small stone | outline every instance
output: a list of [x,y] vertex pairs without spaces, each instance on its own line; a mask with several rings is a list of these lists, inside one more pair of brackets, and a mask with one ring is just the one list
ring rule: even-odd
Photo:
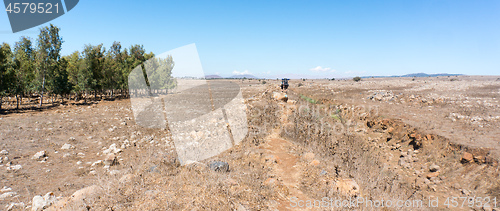
[[117,164],[118,164],[118,162],[116,156],[117,155],[111,154],[107,154],[103,162],[105,164],[103,165],[113,166]]
[[426,178],[431,179],[431,178],[439,176],[439,172],[435,171],[437,172],[434,172],[427,174]]
[[435,172],[440,170],[440,167],[438,165],[432,164],[429,169],[431,172]]
[[0,200],[3,200],[10,197],[14,196],[16,193],[17,192],[7,192],[0,195]]
[[64,144],[61,148],[61,150],[65,150],[74,149],[75,147],[68,143]]
[[8,151],[4,149],[5,150],[0,151],[0,155],[8,155],[9,152]]
[[486,160],[485,156],[477,155],[479,156],[474,156],[474,161],[478,163],[485,163],[486,161]]
[[56,198],[52,192],[50,192],[43,196],[43,197],[39,195],[35,196],[32,201],[32,211],[39,211],[43,210],[47,208],[53,203],[55,202]]
[[112,143],[114,144],[111,144],[109,148],[104,150],[103,149],[103,154],[108,154],[112,153],[116,154],[122,152],[122,150],[116,147],[116,144]]
[[318,166],[320,163],[320,161],[316,160],[312,160],[310,163],[311,166]]
[[99,166],[103,165],[103,161],[101,160],[99,160],[91,164],[91,167]]
[[42,160],[45,156],[46,158],[46,152],[42,150],[43,151],[40,151],[33,155],[31,159],[36,160]]
[[228,172],[229,170],[229,164],[227,162],[219,161],[213,161],[208,164],[208,166],[209,168],[214,171],[224,172]]
[[80,165],[82,164],[82,161],[79,161],[75,164]]
[[0,190],[0,192],[6,192],[11,191],[13,190],[9,187],[5,186]]
[[72,137],[71,136],[68,140],[68,141],[73,142],[77,141],[76,140],[76,138]]
[[468,163],[472,162],[473,158],[473,155],[471,153],[465,152],[464,153],[462,156],[461,161],[463,163]]
[[26,207],[25,206],[24,202],[22,202],[16,203],[14,202],[12,203],[8,206],[6,210],[8,211],[15,210],[22,210]]
[[8,171],[16,171],[22,169],[22,166],[18,164],[19,165],[15,165],[9,166],[5,169]]

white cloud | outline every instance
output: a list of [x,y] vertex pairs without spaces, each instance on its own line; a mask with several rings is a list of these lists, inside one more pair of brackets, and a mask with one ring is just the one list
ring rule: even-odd
[[310,71],[317,72],[326,72],[328,71],[333,72],[336,70],[326,67],[324,68],[320,66],[317,66],[317,67],[309,69]]
[[249,74],[251,73],[247,70],[241,71],[242,72],[235,70],[231,73],[234,75],[242,75]]

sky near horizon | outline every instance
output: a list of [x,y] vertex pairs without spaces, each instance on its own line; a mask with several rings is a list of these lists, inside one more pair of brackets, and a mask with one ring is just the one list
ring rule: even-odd
[[[67,55],[77,50],[82,50],[85,44],[104,44],[108,49],[114,41],[119,41],[124,48],[134,44],[142,44],[146,50],[157,55],[195,42],[205,74],[217,74],[223,76],[246,73],[269,78],[280,76],[315,77],[387,76],[421,72],[430,73],[454,73],[472,75],[500,75],[500,0],[480,1],[451,0],[379,1],[169,1],[104,1],[82,0],[73,10],[50,22],[59,27],[64,41],[62,54]],[[40,26],[13,34],[5,11],[0,13],[0,42],[7,42],[12,46],[22,35],[36,39]]]

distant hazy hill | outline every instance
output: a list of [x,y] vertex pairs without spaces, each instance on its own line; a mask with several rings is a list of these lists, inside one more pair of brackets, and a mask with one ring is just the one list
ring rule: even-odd
[[226,78],[239,78],[237,79],[245,78],[250,79],[248,78],[256,79],[258,78],[252,75],[246,74],[243,75],[234,75]]
[[218,75],[207,75],[206,74],[205,79],[222,79],[222,77]]
[[463,74],[454,74],[442,73],[434,74],[418,73],[411,73],[413,74],[408,74],[400,76],[396,76],[399,77],[428,77],[445,76],[458,76]]

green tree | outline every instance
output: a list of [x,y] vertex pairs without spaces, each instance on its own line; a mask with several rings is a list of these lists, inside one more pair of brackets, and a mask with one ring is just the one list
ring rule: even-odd
[[5,43],[3,43],[0,48],[0,113],[2,110],[3,97],[10,95],[14,82],[15,79],[14,74],[12,52],[9,44]]
[[168,90],[173,88],[176,86],[176,82],[172,76],[172,71],[174,66],[174,62],[172,56],[168,55],[166,59],[158,58],[154,58],[150,59],[144,63],[147,73],[148,77],[148,81],[151,89],[156,93],[157,90],[165,90],[166,93]]
[[353,81],[357,82],[361,81],[361,78],[358,76],[357,76],[353,78]]
[[72,89],[72,85],[69,81],[68,70],[69,62],[65,57],[61,58],[59,62],[57,62],[56,66],[53,71],[51,75],[52,75],[52,82],[51,84],[53,92],[56,96],[59,95],[61,96],[62,100],[64,100],[64,95],[68,95]]
[[105,57],[104,59],[105,50],[102,44],[95,46],[89,44],[85,46],[82,52],[83,64],[83,68],[79,72],[79,78],[82,78],[81,84],[85,91],[94,91],[94,97],[96,100],[98,90],[102,90],[103,86],[105,80],[103,79],[104,75],[105,63]]
[[14,74],[16,82],[14,86],[17,104],[16,108],[19,108],[20,99],[27,93],[30,93],[36,87],[33,87],[33,82],[35,78],[35,51],[32,45],[31,39],[27,37],[21,37],[19,41],[15,43],[14,52],[15,74]]
[[62,46],[63,41],[59,34],[60,29],[52,24],[48,27],[43,27],[40,29],[40,33],[38,37],[37,44],[36,57],[37,69],[36,73],[37,77],[36,82],[37,88],[40,93],[40,108],[43,103],[43,97],[45,89],[46,84],[48,84],[49,91],[53,91],[56,87],[53,83],[54,83],[51,76],[54,75],[60,59],[60,53]]

